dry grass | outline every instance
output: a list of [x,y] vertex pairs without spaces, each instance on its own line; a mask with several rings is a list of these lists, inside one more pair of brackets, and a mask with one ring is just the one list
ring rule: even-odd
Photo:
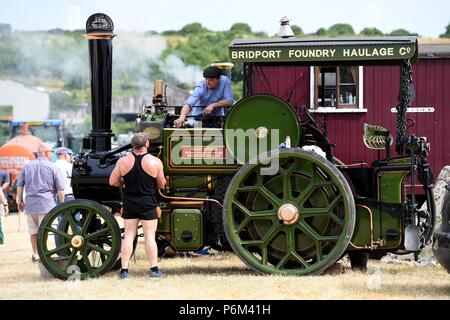
[[442,268],[434,266],[416,267],[405,265],[383,264],[377,261],[371,261],[368,268],[377,272],[361,273],[351,271],[347,262],[343,262],[344,274],[310,277],[263,276],[251,272],[233,253],[219,254],[211,256],[164,259],[160,262],[160,267],[169,275],[165,279],[149,279],[146,275],[148,265],[146,261],[142,242],[138,245],[136,260],[131,267],[131,279],[124,281],[118,280],[113,272],[99,279],[71,282],[63,282],[59,280],[42,280],[38,266],[30,261],[31,253],[27,232],[24,228],[20,233],[17,229],[18,215],[11,215],[4,220],[6,235],[6,244],[0,247],[0,299],[104,299],[197,299],[202,300],[209,299],[275,299],[450,299],[450,276]]
[[425,37],[421,37],[423,38],[418,38],[419,45],[420,44],[449,44],[450,42],[450,38],[439,38]]

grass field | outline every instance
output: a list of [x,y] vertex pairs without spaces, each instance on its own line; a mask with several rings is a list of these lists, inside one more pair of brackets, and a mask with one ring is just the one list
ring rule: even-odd
[[378,261],[370,261],[368,273],[353,272],[350,268],[348,261],[342,261],[339,274],[308,277],[264,276],[256,274],[247,268],[234,254],[217,252],[213,255],[194,257],[180,257],[160,260],[160,268],[169,275],[163,279],[149,279],[146,274],[148,267],[142,243],[138,244],[136,255],[130,268],[131,280],[118,280],[115,273],[110,273],[98,279],[64,282],[55,279],[43,280],[37,264],[31,262],[31,252],[25,219],[23,219],[22,230],[18,231],[18,214],[13,214],[3,220],[6,242],[0,249],[0,299],[65,299],[69,300],[92,299],[194,299],[202,300],[229,299],[233,300],[248,299],[372,299],[450,299],[450,276],[442,267],[430,265],[423,267],[417,267],[401,264],[385,264]]

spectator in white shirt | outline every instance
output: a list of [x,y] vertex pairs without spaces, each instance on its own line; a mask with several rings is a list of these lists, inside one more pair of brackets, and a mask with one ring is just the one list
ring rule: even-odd
[[72,166],[73,168],[72,157],[72,152],[69,148],[61,147],[56,149],[57,160],[55,163],[58,168],[62,171],[65,178],[65,186],[64,191],[65,197],[65,201],[74,200],[73,191],[71,186]]

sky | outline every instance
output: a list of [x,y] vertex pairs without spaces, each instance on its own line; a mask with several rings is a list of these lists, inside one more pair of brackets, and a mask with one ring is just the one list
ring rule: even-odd
[[116,34],[119,30],[130,31],[153,31],[178,30],[191,22],[198,22],[210,30],[219,31],[228,30],[235,22],[244,22],[249,24],[253,31],[263,31],[271,35],[278,31],[280,18],[286,16],[291,19],[291,23],[300,26],[305,33],[314,33],[321,27],[327,28],[336,23],[350,23],[357,33],[365,27],[375,27],[386,33],[399,28],[404,28],[421,36],[436,37],[445,32],[446,27],[450,22],[450,0],[325,0],[285,0],[281,1],[267,0],[250,1],[246,0],[190,0],[124,0],[120,1],[112,0],[0,0],[0,23],[9,23],[14,30],[45,30],[57,28],[72,30],[77,29],[84,29],[87,18],[93,13],[102,12],[110,16],[114,22]]

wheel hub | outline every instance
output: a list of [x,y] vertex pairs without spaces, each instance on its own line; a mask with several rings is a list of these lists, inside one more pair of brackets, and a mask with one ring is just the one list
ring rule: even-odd
[[289,204],[284,204],[279,208],[278,213],[278,218],[283,221],[284,224],[291,224],[296,223],[299,217],[299,211],[297,207],[292,204],[287,203]]
[[82,236],[80,235],[75,235],[77,236],[72,237],[71,242],[72,247],[77,248],[79,248],[83,246],[84,242],[84,240]]

